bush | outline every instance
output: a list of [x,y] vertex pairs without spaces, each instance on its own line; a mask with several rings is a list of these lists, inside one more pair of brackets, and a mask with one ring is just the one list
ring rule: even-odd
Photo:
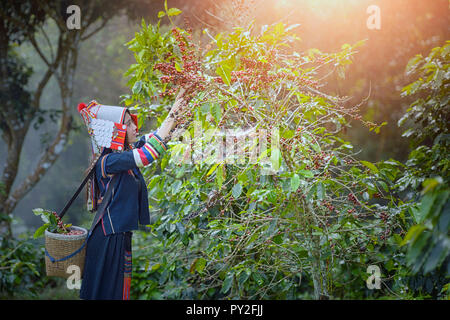
[[52,285],[54,281],[48,279],[45,274],[44,250],[41,244],[36,241],[31,239],[31,236],[27,236],[23,239],[0,238],[1,243],[0,252],[0,294],[2,298],[10,298],[27,296],[30,297],[37,297],[41,290],[48,286]]
[[440,272],[444,274],[450,274],[450,190],[449,186],[450,140],[449,124],[450,120],[449,87],[450,74],[448,70],[450,65],[450,40],[443,46],[432,49],[429,55],[425,58],[419,55],[410,60],[406,70],[408,75],[413,76],[416,80],[403,88],[403,95],[418,97],[410,106],[403,117],[399,121],[400,126],[410,125],[402,135],[411,139],[412,150],[406,163],[404,174],[398,182],[399,189],[410,191],[412,200],[410,212],[413,218],[413,224],[410,228],[402,244],[408,244],[407,262],[414,274],[421,272],[425,274],[440,268]]
[[[157,166],[143,170],[148,182],[150,203],[157,221],[151,225],[152,241],[145,235],[139,236],[143,252],[136,257],[135,293],[141,297],[164,298],[239,299],[285,299],[342,297],[363,297],[368,265],[384,263],[383,249],[390,241],[397,247],[405,230],[405,206],[392,192],[392,184],[399,172],[401,164],[393,160],[377,164],[356,160],[351,144],[340,137],[340,132],[353,121],[360,121],[377,133],[381,126],[363,120],[358,113],[358,106],[346,106],[346,99],[321,92],[321,75],[336,71],[342,75],[361,42],[354,45],[344,45],[341,52],[329,54],[315,50],[295,51],[297,37],[292,31],[295,26],[286,26],[281,23],[257,29],[254,25],[215,35],[208,35],[212,41],[204,50],[193,44],[191,30],[173,26],[171,30],[163,32],[159,22],[153,26],[142,23],[142,30],[127,44],[135,54],[136,60],[127,73],[132,94],[123,96],[125,104],[136,109],[142,118],[156,116],[161,120],[166,115],[163,105],[171,103],[177,86],[191,79],[197,86],[184,113],[176,118],[180,128],[188,128],[181,143],[173,142],[169,153]],[[227,136],[237,144],[238,153],[221,157],[220,150],[207,150],[208,145],[221,145],[219,137],[226,130],[237,130],[246,129],[244,137],[235,132]],[[267,141],[269,146],[254,158],[252,151]],[[248,142],[245,137],[254,128],[257,138]],[[148,107],[149,100],[161,103]]]

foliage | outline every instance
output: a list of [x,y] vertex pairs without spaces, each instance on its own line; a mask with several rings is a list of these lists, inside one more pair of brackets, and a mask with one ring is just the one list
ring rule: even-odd
[[2,115],[0,122],[0,128],[3,133],[7,128],[6,119],[3,118],[7,116],[14,116],[20,124],[24,121],[24,117],[29,113],[30,99],[31,101],[30,93],[25,89],[32,73],[32,69],[26,65],[22,58],[12,49],[9,49],[6,61],[6,66],[9,77],[8,90],[4,90],[0,91],[0,98],[8,104],[8,109],[12,112],[9,115],[5,112],[6,106],[0,111]]
[[33,241],[29,239],[12,239],[5,237],[1,237],[0,258],[0,298],[9,298],[17,296],[35,296],[45,287],[52,284],[52,281],[45,277],[45,265],[43,257],[44,255],[43,247],[38,245]]
[[403,95],[418,97],[410,106],[403,117],[399,121],[400,126],[405,126],[410,118],[413,123],[402,135],[411,138],[413,148],[406,163],[406,170],[398,183],[400,190],[410,188],[414,194],[411,212],[414,219],[414,223],[409,230],[402,244],[408,244],[407,262],[412,268],[413,274],[421,271],[425,274],[438,268],[446,261],[443,267],[443,272],[450,273],[450,239],[449,235],[450,217],[450,206],[449,169],[450,157],[449,142],[450,136],[448,124],[450,120],[449,89],[450,70],[450,40],[444,46],[434,48],[426,58],[418,55],[410,60],[406,69],[407,74],[412,75],[417,79],[403,88]]
[[56,212],[40,208],[36,208],[32,210],[35,215],[40,216],[44,223],[41,227],[38,228],[34,234],[34,239],[44,235],[45,229],[53,233],[68,234],[71,224],[64,224],[61,219]]
[[[291,30],[296,27],[279,23],[256,30],[253,24],[214,35],[204,30],[212,42],[203,50],[193,43],[189,30],[176,27],[164,32],[159,23],[147,26],[143,20],[142,29],[128,45],[135,54],[136,61],[127,72],[131,94],[123,96],[125,103],[138,111],[142,118],[159,115],[161,120],[165,115],[163,105],[170,104],[178,77],[189,75],[180,46],[191,50],[200,68],[193,70],[197,79],[201,79],[202,88],[192,98],[183,115],[188,128],[181,143],[173,142],[170,155],[162,160],[157,167],[145,169],[151,203],[156,219],[151,228],[155,240],[150,245],[144,240],[145,255],[138,255],[137,295],[143,297],[186,298],[296,299],[302,297],[320,298],[329,296],[348,297],[352,287],[364,292],[367,265],[381,263],[380,252],[387,242],[399,243],[405,228],[405,204],[391,193],[391,184],[399,173],[399,164],[393,160],[378,164],[354,159],[351,143],[340,138],[341,129],[349,126],[347,119],[355,119],[374,130],[381,127],[360,118],[357,106],[348,107],[345,99],[322,92],[319,71],[343,73],[351,62],[356,48],[362,44],[344,45],[341,52],[327,54],[315,49],[300,53],[291,49],[298,38]],[[224,134],[237,145],[238,153],[228,152],[223,158],[219,151]],[[254,153],[266,140],[270,145],[253,159]],[[256,132],[257,138],[245,140],[249,132]],[[147,102],[151,99],[160,103],[149,108]],[[166,68],[154,68],[156,61]],[[220,146],[211,151],[207,146]]]

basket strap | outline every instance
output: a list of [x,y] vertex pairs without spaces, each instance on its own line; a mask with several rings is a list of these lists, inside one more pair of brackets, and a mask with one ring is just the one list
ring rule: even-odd
[[72,253],[64,257],[59,259],[55,259],[55,258],[51,256],[47,250],[46,248],[45,251],[45,255],[49,258],[52,263],[64,261],[71,258],[80,252],[85,246],[87,242],[88,237],[87,236],[85,240],[83,243],[79,249],[78,249]]

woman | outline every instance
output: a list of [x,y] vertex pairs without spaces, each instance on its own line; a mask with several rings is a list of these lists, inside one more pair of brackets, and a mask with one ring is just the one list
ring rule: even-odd
[[[87,106],[83,104],[77,108],[85,121],[92,139],[94,149],[100,154],[95,171],[95,177],[92,181],[90,198],[94,211],[100,203],[107,189],[112,188],[112,196],[104,212],[103,217],[99,220],[87,242],[86,257],[80,294],[80,299],[129,299],[131,276],[131,249],[132,231],[138,229],[138,224],[149,224],[148,196],[145,181],[139,169],[150,164],[158,158],[162,157],[167,149],[166,142],[169,138],[169,134],[175,126],[173,115],[180,111],[184,103],[183,97],[184,89],[181,89],[171,110],[169,115],[157,131],[144,135],[137,142],[137,118],[125,108],[100,105],[93,101]],[[118,176],[114,185],[109,185],[116,174]]]

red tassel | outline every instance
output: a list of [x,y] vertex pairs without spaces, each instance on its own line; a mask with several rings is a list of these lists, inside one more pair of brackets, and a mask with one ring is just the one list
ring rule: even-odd
[[79,103],[78,106],[78,112],[82,112],[80,111],[83,110],[85,107],[86,109],[86,104],[84,103]]

